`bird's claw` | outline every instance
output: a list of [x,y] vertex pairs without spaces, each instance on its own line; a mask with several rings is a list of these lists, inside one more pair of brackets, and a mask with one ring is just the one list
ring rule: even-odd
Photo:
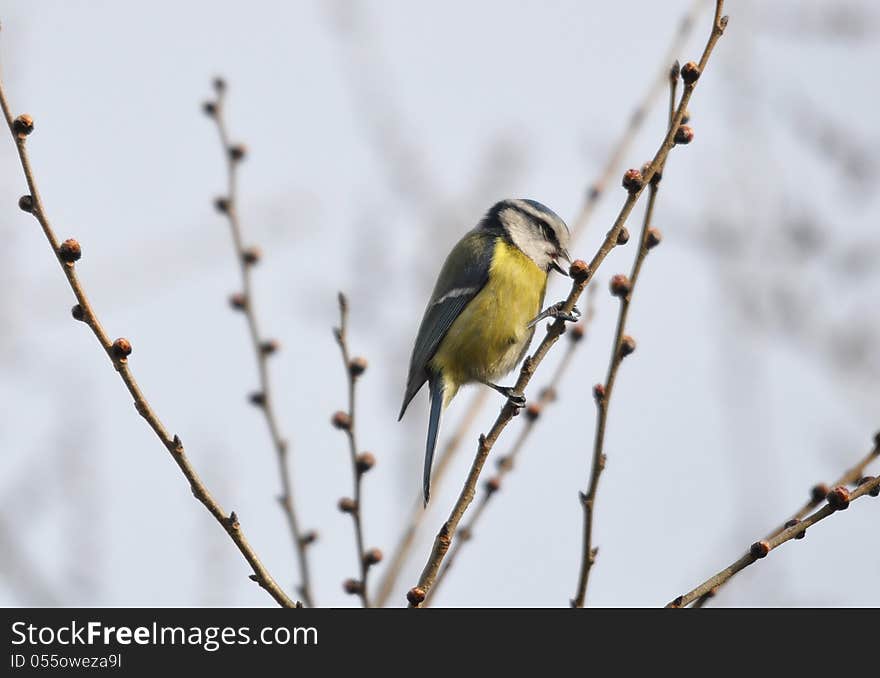
[[554,317],[563,320],[567,322],[576,322],[580,319],[581,314],[580,310],[575,306],[570,313],[566,313],[559,311]]
[[506,398],[511,405],[516,409],[520,409],[526,407],[526,399],[524,395],[514,393],[514,387],[502,386],[494,384],[490,382],[483,382],[488,386],[495,390]]
[[571,312],[564,312],[563,309],[565,305],[565,301],[554,303],[533,319],[526,327],[530,329],[534,327],[537,323],[546,318],[560,319],[566,322],[577,322],[581,314],[580,310],[575,306],[572,307]]

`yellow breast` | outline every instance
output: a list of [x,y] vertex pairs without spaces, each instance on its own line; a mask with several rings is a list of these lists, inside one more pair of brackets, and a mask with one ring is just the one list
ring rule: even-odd
[[446,402],[452,397],[460,385],[474,381],[496,381],[513,369],[525,350],[534,330],[526,326],[540,312],[546,288],[547,274],[517,248],[499,238],[496,243],[487,283],[453,323],[432,360],[432,368],[441,370],[447,383]]

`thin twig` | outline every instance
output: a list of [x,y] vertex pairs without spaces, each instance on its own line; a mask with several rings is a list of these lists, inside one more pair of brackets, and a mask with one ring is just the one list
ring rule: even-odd
[[367,552],[364,546],[362,519],[362,490],[361,485],[363,474],[374,466],[375,460],[372,454],[368,452],[359,453],[355,431],[356,419],[356,383],[367,367],[366,360],[360,357],[350,358],[347,337],[348,303],[346,298],[340,291],[338,298],[340,313],[340,326],[334,329],[334,335],[339,346],[348,382],[348,412],[336,412],[333,418],[334,426],[344,431],[348,439],[354,486],[354,499],[343,498],[339,503],[340,509],[352,516],[354,526],[360,573],[360,580],[348,579],[343,586],[347,592],[359,595],[364,608],[370,607],[367,584],[369,568],[381,561],[381,551],[375,548]]
[[78,303],[72,308],[73,317],[87,324],[108,356],[133,399],[137,411],[146,421],[168,451],[189,483],[192,493],[207,509],[228,534],[254,571],[250,578],[266,590],[280,606],[289,607],[297,606],[269,574],[246,539],[235,512],[227,514],[212,496],[185,455],[183,444],[178,436],[170,434],[155,413],[135,380],[128,363],[131,346],[126,339],[110,340],[87,297],[74,265],[81,252],[79,245],[74,239],[59,243],[49,221],[36,185],[26,148],[26,138],[33,126],[30,116],[20,116],[14,119],[7,101],[4,87],[0,81],[0,105],[16,145],[29,192],[20,201],[19,206],[34,215],[59,262]]
[[[633,296],[643,263],[648,253],[660,240],[659,232],[652,228],[653,213],[661,176],[665,166],[665,159],[650,184],[648,201],[644,216],[639,242],[629,278],[621,275],[612,277],[611,292],[620,299],[617,323],[605,383],[595,385],[593,393],[596,406],[596,425],[588,491],[579,493],[584,514],[581,562],[576,594],[571,600],[572,607],[583,607],[590,574],[599,549],[593,546],[593,522],[599,481],[606,464],[604,448],[608,411],[619,368],[625,358],[635,350],[635,342],[626,332],[626,323]],[[668,124],[672,125],[675,112],[675,97],[680,70],[677,60],[672,69],[667,71],[670,96],[668,118]]]
[[[855,465],[842,474],[838,479],[829,486],[823,483],[815,485],[810,492],[810,499],[784,523],[765,537],[765,540],[771,540],[790,527],[803,519],[814,509],[825,500],[829,493],[831,488],[844,487],[857,484],[865,475],[865,471],[869,465],[880,457],[880,431],[874,436],[874,445],[870,452]],[[712,598],[716,595],[719,585],[702,594],[694,603],[693,608],[701,608]]]
[[[619,168],[627,151],[636,137],[654,100],[660,95],[667,81],[668,71],[665,67],[652,83],[632,112],[624,129],[614,145],[599,175],[591,184],[585,195],[582,205],[572,224],[571,240],[574,244],[584,232],[611,178]],[[419,489],[411,508],[407,525],[392,554],[382,580],[376,602],[377,607],[383,607],[386,603],[414,544],[416,535],[426,515],[422,490]],[[466,408],[462,421],[436,461],[432,476],[432,484],[436,488],[441,485],[445,472],[465,435],[488,400],[488,389],[480,389]],[[695,0],[690,8],[680,20],[678,28],[663,60],[664,64],[672,61],[688,37],[697,17],[706,5],[705,0]]]
[[583,339],[587,328],[595,315],[595,306],[594,302],[596,285],[591,285],[588,292],[588,304],[582,322],[567,329],[570,341],[548,384],[541,390],[537,402],[528,404],[524,423],[509,452],[497,460],[498,473],[485,482],[481,500],[474,509],[469,521],[460,528],[458,538],[453,543],[431,591],[423,606],[428,606],[436,595],[439,587],[466,544],[472,541],[476,527],[487,506],[500,489],[505,476],[514,469],[516,460],[524,447],[539,418],[543,416],[545,409],[557,400],[559,385],[571,362],[577,348]]
[[838,511],[846,509],[852,501],[866,494],[873,496],[880,494],[880,475],[872,478],[865,478],[859,486],[851,492],[844,486],[835,487],[827,496],[827,503],[822,508],[771,537],[752,544],[747,553],[730,565],[686,594],[678,597],[665,606],[671,608],[683,608],[694,602],[707,593],[716,589],[736,574],[758,560],[765,557],[770,551],[790,540],[800,538],[808,528]]
[[[571,272],[575,282],[561,309],[561,314],[570,313],[596,271],[610,251],[616,246],[620,232],[644,189],[661,166],[675,142],[675,137],[699,77],[687,81],[672,124],[652,161],[646,165],[642,173],[632,170],[624,175],[631,179],[628,183],[628,197],[601,245],[588,265],[581,261],[574,262]],[[514,415],[516,407],[508,401],[503,407],[489,433],[480,437],[476,455],[461,492],[446,522],[441,526],[417,586],[409,590],[407,597],[410,605],[416,607],[422,603],[432,587],[462,516],[473,499],[478,478],[488,455],[499,436]],[[564,330],[564,320],[557,318],[547,329],[545,337],[535,352],[523,362],[519,377],[513,389],[513,394],[522,394],[538,366]],[[727,26],[727,17],[721,17],[722,0],[717,0],[716,13],[711,33],[700,61],[690,72],[697,74],[704,72],[711,52]],[[633,174],[641,180],[632,182]]]
[[213,81],[217,100],[204,103],[204,112],[215,121],[227,168],[227,194],[215,200],[215,208],[227,217],[241,273],[242,292],[232,296],[230,300],[233,308],[242,311],[246,318],[258,368],[260,391],[250,394],[250,402],[262,410],[276,454],[282,489],[278,502],[285,515],[298,559],[302,582],[296,589],[307,607],[314,607],[307,553],[308,546],[315,541],[316,535],[313,531],[305,533],[301,529],[294,506],[289,456],[290,452],[289,441],[283,437],[274,408],[274,399],[268,372],[268,357],[277,352],[279,345],[277,341],[265,338],[261,335],[256,315],[251,277],[252,268],[261,259],[258,248],[245,246],[238,210],[237,170],[246,153],[244,146],[232,143],[227,128],[224,115],[226,85],[224,80],[217,78]]

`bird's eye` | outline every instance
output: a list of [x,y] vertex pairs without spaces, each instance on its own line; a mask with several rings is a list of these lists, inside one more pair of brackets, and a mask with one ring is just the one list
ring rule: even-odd
[[545,239],[549,242],[555,244],[553,245],[558,245],[558,240],[556,235],[554,231],[545,223],[541,223],[540,225]]

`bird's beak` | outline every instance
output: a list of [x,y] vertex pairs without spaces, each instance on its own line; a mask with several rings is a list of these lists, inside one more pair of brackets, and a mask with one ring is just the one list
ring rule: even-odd
[[558,259],[561,258],[571,264],[571,259],[569,254],[565,248],[560,248],[557,252],[555,258],[551,262],[550,267],[565,276],[569,275],[567,271],[560,266]]

